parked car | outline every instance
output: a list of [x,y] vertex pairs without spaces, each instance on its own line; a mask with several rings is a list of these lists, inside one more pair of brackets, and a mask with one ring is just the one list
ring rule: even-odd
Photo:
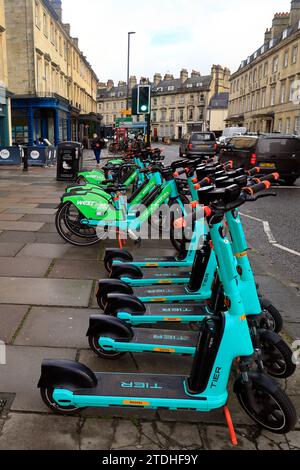
[[207,156],[212,157],[216,155],[217,149],[218,147],[215,135],[213,132],[193,132],[193,133],[185,135],[181,142],[179,150],[179,156],[182,157],[184,156],[189,158],[203,156],[203,157]]
[[220,162],[232,160],[235,168],[242,167],[246,169],[256,166],[260,167],[262,173],[269,173],[277,170],[281,178],[288,184],[293,184],[300,175],[300,138],[292,135],[276,134],[267,134],[259,136],[254,136],[244,135],[246,136],[233,137],[221,151],[220,156]]
[[225,144],[232,138],[236,136],[238,136],[246,134],[247,130],[247,128],[245,127],[227,127],[229,128],[225,128],[222,134],[219,139],[220,144]]

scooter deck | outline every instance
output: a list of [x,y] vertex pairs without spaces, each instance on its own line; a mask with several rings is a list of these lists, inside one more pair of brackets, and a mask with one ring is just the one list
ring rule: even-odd
[[[191,274],[191,271],[183,270],[178,270],[178,268],[173,270],[169,269],[163,270],[164,271],[155,272],[151,270],[151,272],[146,271],[145,274],[143,271],[143,277],[142,279],[146,281],[154,279],[152,280],[158,281],[161,279],[165,281],[166,281],[170,278],[171,279],[175,278],[182,279],[189,279]],[[123,276],[124,278],[127,276]]]
[[[152,375],[136,373],[95,373],[98,383],[96,387],[90,389],[76,390],[73,395],[88,396],[120,397],[129,398],[139,398],[151,399],[160,398],[182,400],[206,400],[206,397],[201,398],[198,396],[187,395],[185,388],[185,383],[186,379],[184,376],[168,375]],[[124,405],[131,405],[125,399]]]
[[[189,293],[186,289],[186,285],[175,285],[169,286],[154,286],[134,287],[134,295],[138,297],[143,301],[143,297],[156,297],[160,298],[178,296],[197,295],[197,293]],[[184,297],[183,300],[184,302]]]
[[199,336],[199,333],[195,332],[187,331],[165,330],[151,330],[139,328],[134,328],[134,336],[130,343],[141,344],[160,345],[175,346],[196,347]]
[[154,316],[158,315],[163,316],[170,317],[174,316],[175,317],[179,315],[181,316],[194,316],[192,315],[198,316],[203,315],[207,316],[208,314],[207,308],[205,304],[194,304],[196,303],[189,304],[185,304],[181,306],[178,304],[167,305],[158,303],[154,305],[147,304],[145,313],[143,313],[143,316]]

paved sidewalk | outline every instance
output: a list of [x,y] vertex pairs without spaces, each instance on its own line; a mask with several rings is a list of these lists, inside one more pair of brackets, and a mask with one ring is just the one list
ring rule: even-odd
[[[18,169],[0,169],[0,337],[7,345],[7,365],[0,365],[0,450],[5,449],[135,449],[157,450],[162,449],[231,449],[228,432],[221,412],[202,414],[185,412],[114,410],[98,410],[94,413],[90,410],[77,417],[56,416],[48,412],[40,398],[36,385],[40,374],[40,365],[43,358],[66,358],[79,360],[94,370],[113,371],[137,371],[158,373],[188,373],[191,366],[191,358],[165,357],[158,355],[125,355],[117,362],[100,360],[89,349],[85,335],[90,314],[98,312],[94,296],[97,279],[106,276],[102,263],[104,248],[101,244],[87,248],[79,248],[68,245],[57,235],[54,224],[55,210],[66,184],[56,182],[54,169],[30,169],[27,175]],[[300,428],[286,436],[277,436],[258,430],[241,409],[232,394],[230,405],[238,437],[240,449],[282,449],[300,449]],[[260,254],[251,252],[257,277],[264,293],[271,297],[281,310],[286,320],[286,329],[290,342],[298,333],[298,324],[289,323],[289,309],[299,308],[299,298],[294,290],[278,279],[271,276],[263,258]],[[168,242],[150,242],[132,250],[136,256],[143,256],[146,248],[149,254],[163,254],[165,249],[170,249]],[[300,397],[299,386],[300,378],[299,371],[284,385],[299,411]],[[93,164],[92,157],[89,153],[88,166]]]

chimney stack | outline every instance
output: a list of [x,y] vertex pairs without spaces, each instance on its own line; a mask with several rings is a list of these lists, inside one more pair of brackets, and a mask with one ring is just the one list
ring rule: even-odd
[[269,29],[267,28],[265,32],[264,41],[266,43],[268,43],[272,38],[272,33],[271,29]]
[[300,0],[293,0],[292,2],[291,0],[291,4],[290,21],[290,25],[293,25],[299,22],[300,18]]
[[137,84],[137,80],[136,76],[130,76],[129,83],[129,85],[130,89],[134,88]]
[[182,69],[180,73],[180,79],[183,84],[189,77],[188,76],[188,71],[186,69]]
[[162,81],[162,77],[160,73],[156,73],[154,76],[153,81],[155,86],[159,86],[157,85]]
[[271,37],[272,39],[280,36],[285,29],[289,26],[290,20],[290,14],[287,12],[283,13],[276,13],[273,19],[272,24],[271,33]]
[[199,71],[192,70],[191,77],[192,78],[196,78],[201,77],[201,75]]
[[110,79],[110,80],[107,81],[107,89],[108,91],[112,89],[114,86],[114,81]]

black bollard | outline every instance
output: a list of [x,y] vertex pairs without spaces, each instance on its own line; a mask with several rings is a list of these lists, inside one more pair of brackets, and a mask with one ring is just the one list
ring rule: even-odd
[[28,171],[28,147],[23,147],[23,171]]

